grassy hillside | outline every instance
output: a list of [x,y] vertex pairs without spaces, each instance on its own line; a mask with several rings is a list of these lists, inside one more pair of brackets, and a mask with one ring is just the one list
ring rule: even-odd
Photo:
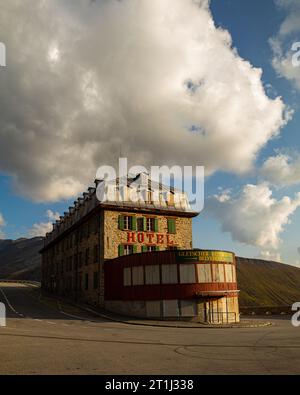
[[243,258],[237,258],[237,265],[238,287],[240,290],[240,306],[282,306],[287,305],[291,306],[295,302],[300,301],[300,269],[295,267],[280,263],[268,261]]
[[0,278],[13,279],[23,279],[40,281],[41,275],[41,257],[38,251],[43,247],[43,238],[38,237],[31,239],[5,240],[0,240]]

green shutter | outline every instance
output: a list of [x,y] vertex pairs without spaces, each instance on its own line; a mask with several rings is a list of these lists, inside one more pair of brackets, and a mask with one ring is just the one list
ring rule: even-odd
[[136,231],[137,229],[137,219],[134,215],[132,218],[132,229],[130,230]]
[[137,245],[133,245],[133,253],[136,254],[137,252]]
[[142,252],[147,252],[147,246],[143,245],[142,248]]
[[158,247],[157,245],[155,249],[157,250],[155,251],[157,251],[161,250],[160,249],[159,245]]
[[173,234],[177,233],[176,232],[176,220],[173,218],[169,218],[168,221],[168,233]]
[[119,227],[120,230],[124,230],[124,216],[120,215],[118,219]]
[[145,217],[143,217],[143,230],[144,232],[147,231],[147,218]]
[[118,251],[119,249],[118,254],[119,256],[123,256],[124,254],[124,247],[121,243],[118,247]]
[[154,231],[157,232],[158,232],[158,218],[155,218],[154,221]]

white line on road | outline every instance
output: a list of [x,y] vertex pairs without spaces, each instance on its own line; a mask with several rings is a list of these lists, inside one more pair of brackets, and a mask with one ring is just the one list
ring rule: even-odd
[[81,321],[90,323],[92,321],[86,321],[88,320],[84,317],[79,316],[67,313],[62,310],[62,307],[60,301],[57,301],[57,305],[60,312],[62,314],[71,318],[73,318],[81,320]]
[[48,324],[56,325],[56,323],[55,322],[47,321]]
[[6,295],[1,287],[0,286],[0,291],[5,299],[7,303],[7,304],[12,311],[16,314],[22,317],[24,317],[24,315],[19,313],[19,312],[16,311],[9,301]]

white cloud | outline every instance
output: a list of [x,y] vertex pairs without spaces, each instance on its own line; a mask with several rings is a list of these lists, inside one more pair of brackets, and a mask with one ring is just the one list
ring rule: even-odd
[[281,254],[277,251],[272,250],[272,251],[267,250],[263,250],[260,252],[260,256],[257,258],[270,261],[281,262]]
[[282,24],[276,36],[270,39],[270,43],[274,54],[272,63],[274,68],[278,73],[281,76],[293,82],[296,88],[300,90],[300,65],[296,66],[293,62],[293,58],[295,57],[300,60],[300,54],[298,57],[293,45],[299,41],[300,25],[300,4],[299,0],[277,0],[276,3],[288,13]]
[[285,154],[278,154],[278,155],[268,158],[264,163],[261,170],[261,173],[264,178],[273,184],[279,186],[288,186],[298,184],[300,184],[300,155],[298,155],[293,158]]
[[2,239],[6,236],[5,235],[2,229],[6,224],[3,216],[1,212],[0,215],[0,239]]
[[206,204],[206,209],[221,222],[223,232],[230,232],[233,240],[260,248],[262,257],[280,258],[278,251],[281,242],[280,236],[283,231],[285,226],[289,223],[291,216],[300,205],[300,193],[297,194],[293,200],[288,197],[284,197],[280,200],[276,200],[272,195],[272,191],[266,182],[256,185],[248,185],[244,186],[239,195],[223,201],[215,197],[209,198]]
[[60,218],[60,214],[56,212],[50,211],[52,210],[47,210],[46,215],[48,219],[48,222],[36,223],[31,228],[28,233],[30,237],[36,237],[45,236],[46,234],[47,233],[52,231],[52,223],[59,219]]
[[[236,173],[243,173],[250,170],[259,151],[270,139],[278,134],[285,121],[284,117],[285,107],[281,98],[271,99],[267,97],[261,80],[262,72],[240,57],[232,46],[230,34],[226,31],[215,27],[208,5],[208,0],[109,0],[90,1],[50,0],[11,0],[1,4],[0,23],[2,34],[1,38],[6,44],[9,54],[9,64],[0,74],[0,170],[12,175],[18,192],[38,201],[53,201],[74,196],[92,181],[99,165],[114,163],[120,153],[128,157],[131,164],[175,164],[191,164],[205,165],[207,175],[219,169]],[[192,128],[202,133],[189,132]]]

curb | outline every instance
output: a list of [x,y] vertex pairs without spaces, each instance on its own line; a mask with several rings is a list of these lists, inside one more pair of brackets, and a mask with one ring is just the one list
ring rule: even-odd
[[178,324],[169,325],[166,321],[161,323],[154,323],[149,320],[148,323],[144,321],[143,322],[135,321],[130,321],[123,319],[113,318],[112,316],[101,313],[87,306],[74,303],[70,303],[73,305],[85,311],[96,315],[107,320],[114,322],[122,323],[130,325],[140,326],[163,327],[173,328],[206,329],[222,329],[251,328],[268,327],[274,325],[270,322],[253,324],[233,324],[223,325],[199,324],[199,326],[193,325],[182,325]]

